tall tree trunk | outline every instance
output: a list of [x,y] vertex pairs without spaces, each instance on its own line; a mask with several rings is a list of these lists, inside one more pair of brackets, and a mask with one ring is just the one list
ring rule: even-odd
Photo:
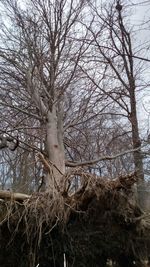
[[135,168],[138,178],[138,180],[139,182],[144,180],[143,162],[142,160],[141,149],[141,142],[139,134],[138,122],[137,117],[135,98],[133,99],[131,99],[131,115],[130,119],[132,128],[132,137],[133,147],[134,149],[139,148],[139,150],[138,150],[133,153]]
[[145,204],[145,200],[143,192],[145,187],[144,180],[144,176],[143,161],[141,153],[141,142],[139,134],[139,129],[137,117],[136,103],[135,90],[135,81],[132,79],[130,86],[131,86],[130,98],[131,110],[130,120],[132,129],[132,137],[133,147],[134,149],[139,148],[138,150],[133,153],[135,169],[138,178],[137,185],[137,195],[138,201],[141,207],[144,208]]
[[50,187],[53,187],[54,184],[60,186],[62,185],[63,181],[62,182],[62,177],[65,172],[65,158],[63,140],[63,135],[62,122],[61,118],[62,114],[61,110],[56,110],[56,106],[54,104],[52,110],[53,111],[49,111],[47,116],[46,133],[47,131],[46,142],[47,150],[51,168],[51,172],[47,175],[46,180],[46,190],[49,190]]

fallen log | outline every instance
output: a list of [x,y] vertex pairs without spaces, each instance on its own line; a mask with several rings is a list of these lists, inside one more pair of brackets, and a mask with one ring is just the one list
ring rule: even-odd
[[0,199],[8,200],[23,201],[30,198],[30,195],[19,193],[15,193],[11,191],[6,190],[4,191],[5,190],[0,190]]

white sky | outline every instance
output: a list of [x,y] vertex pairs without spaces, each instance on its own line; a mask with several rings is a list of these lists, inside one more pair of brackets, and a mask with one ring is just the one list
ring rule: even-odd
[[[136,33],[137,37],[137,42],[140,47],[144,47],[147,46],[147,50],[146,51],[142,50],[139,55],[139,56],[143,57],[148,58],[150,59],[150,0],[149,1],[135,0],[128,0],[129,4],[129,6],[132,5],[132,9],[131,24],[134,25],[134,29]],[[143,136],[147,134],[147,132],[150,133],[150,128],[148,131],[148,129],[150,125],[150,87],[146,88],[148,89],[143,89],[138,98],[138,109],[139,125],[141,132]],[[148,63],[144,62],[145,65],[144,80],[150,83],[150,62]],[[143,24],[144,25],[140,26],[142,22]],[[133,8],[133,4],[135,5]]]
[[[136,38],[134,41],[134,45],[137,49],[138,50],[142,50],[136,55],[146,58],[150,59],[150,0],[120,0],[121,4],[127,8],[125,12],[127,16],[127,22],[129,23],[129,27],[133,27],[132,32],[134,31]],[[150,134],[150,85],[147,89],[143,89],[138,95],[137,100],[138,107],[137,110],[138,112],[139,126],[142,137],[146,137],[149,132]],[[148,82],[146,83],[150,84],[150,62],[144,62],[143,60],[143,65],[145,69],[145,70],[142,76],[143,82]],[[104,2],[109,3],[109,1],[114,1],[112,0],[101,0],[102,3]],[[147,50],[140,48],[145,48],[145,46],[147,46]],[[140,63],[140,60],[137,60],[137,63]]]

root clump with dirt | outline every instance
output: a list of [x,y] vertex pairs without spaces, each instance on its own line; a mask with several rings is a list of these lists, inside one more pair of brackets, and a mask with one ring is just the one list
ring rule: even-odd
[[[111,262],[114,266],[142,266],[150,255],[150,214],[143,211],[138,205],[135,197],[134,186],[137,180],[136,174],[134,173],[111,180],[87,173],[80,169],[77,169],[64,176],[64,185],[61,189],[57,187],[50,192],[40,192],[34,193],[30,196],[24,195],[18,199],[11,192],[6,194],[0,195],[1,200],[0,205],[0,266],[6,267],[10,266],[15,267],[32,267],[38,264],[41,267],[52,266],[56,266],[60,267],[64,266],[64,256],[69,267],[74,266],[102,267]],[[76,175],[80,178],[80,186],[78,190],[74,192],[70,189]]]

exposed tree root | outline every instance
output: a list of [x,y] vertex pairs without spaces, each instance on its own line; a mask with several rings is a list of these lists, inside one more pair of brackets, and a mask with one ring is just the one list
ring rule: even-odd
[[[102,266],[98,263],[104,261],[103,265],[104,267],[108,258],[120,263],[122,258],[128,257],[132,261],[140,261],[147,258],[150,250],[150,215],[143,212],[137,205],[132,188],[137,179],[135,173],[112,180],[95,176],[85,172],[81,169],[75,169],[64,176],[64,188],[47,193],[39,192],[23,198],[17,198],[9,192],[0,204],[1,208],[0,217],[1,228],[0,240],[1,244],[0,259],[0,266],[10,266],[2,264],[3,260],[3,255],[6,255],[6,249],[11,254],[9,247],[10,244],[14,255],[22,254],[24,258],[27,253],[24,266],[21,261],[13,265],[15,267],[33,266],[39,262],[41,267],[45,266],[43,262],[47,262],[50,266],[63,266],[64,252],[69,266]],[[75,192],[72,191],[71,186],[75,176],[80,177],[80,188]]]

